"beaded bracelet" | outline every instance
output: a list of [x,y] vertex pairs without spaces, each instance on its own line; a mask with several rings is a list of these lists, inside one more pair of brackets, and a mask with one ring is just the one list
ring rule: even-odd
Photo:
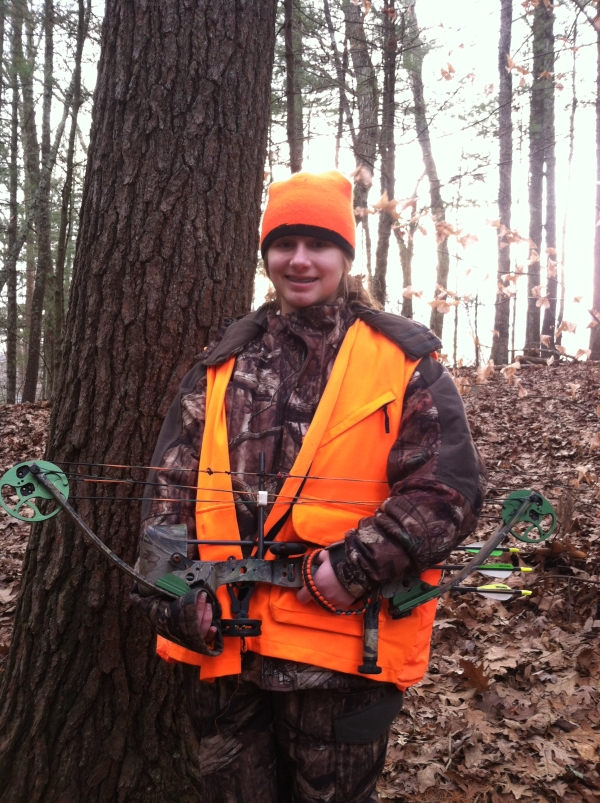
[[316,549],[304,556],[302,564],[302,577],[305,587],[315,602],[321,607],[329,612],[339,615],[357,615],[363,613],[370,603],[370,599],[367,599],[364,605],[357,609],[350,610],[337,608],[332,604],[320,593],[315,584],[312,573],[312,568],[315,557],[322,550]]

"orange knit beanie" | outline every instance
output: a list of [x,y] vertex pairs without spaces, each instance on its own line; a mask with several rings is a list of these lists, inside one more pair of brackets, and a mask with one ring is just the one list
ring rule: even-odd
[[298,236],[317,237],[337,245],[354,259],[355,253],[355,223],[352,200],[352,183],[339,171],[329,171],[317,174],[302,172],[294,174],[287,180],[271,184],[261,230],[261,251],[263,258],[269,247],[275,240],[285,236]]

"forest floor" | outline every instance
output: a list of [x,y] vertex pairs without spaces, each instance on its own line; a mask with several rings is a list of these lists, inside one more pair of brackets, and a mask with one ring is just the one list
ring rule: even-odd
[[[522,547],[518,562],[534,572],[511,577],[510,586],[532,589],[534,595],[501,603],[473,595],[445,596],[439,603],[429,670],[424,680],[406,693],[405,708],[393,726],[386,765],[380,785],[381,799],[406,803],[444,803],[448,801],[482,803],[600,801],[600,470],[600,362],[546,366],[530,365],[485,376],[484,370],[460,369],[456,380],[461,389],[474,436],[487,464],[491,488],[476,539],[493,531],[498,524],[502,499],[513,490],[531,488],[541,491],[558,510],[559,528],[548,544],[530,546],[509,540]],[[0,407],[0,476],[16,462],[42,456],[50,409],[45,403]],[[7,654],[29,527],[0,512],[0,663]]]

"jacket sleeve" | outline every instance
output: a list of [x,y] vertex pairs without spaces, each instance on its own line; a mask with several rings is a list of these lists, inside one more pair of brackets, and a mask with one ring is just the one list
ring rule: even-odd
[[331,559],[337,577],[344,587],[357,598],[374,587],[401,578],[405,573],[416,575],[442,561],[475,528],[481,511],[487,483],[485,468],[472,440],[461,398],[449,373],[433,358],[425,357],[420,362],[410,381],[405,395],[399,436],[391,449],[387,470],[391,493],[373,517],[362,519],[357,528],[348,532],[343,542],[330,548]]
[[[177,394],[165,418],[154,453],[145,489],[142,511],[142,536],[154,525],[186,524],[188,538],[195,539],[195,504],[200,446],[204,429],[206,390],[206,372],[203,362],[198,362],[184,378]],[[219,654],[219,644],[207,645],[200,635],[196,610],[197,591],[191,591],[175,601],[167,600],[159,595],[142,593],[136,584],[132,590],[131,599],[135,606],[150,622],[155,631],[166,638],[199,653],[212,655]],[[196,545],[188,545],[188,557],[195,559],[198,555]]]

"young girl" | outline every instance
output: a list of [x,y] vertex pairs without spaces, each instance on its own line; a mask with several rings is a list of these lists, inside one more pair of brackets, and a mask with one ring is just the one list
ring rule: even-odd
[[[380,311],[361,287],[353,289],[349,272],[354,258],[355,230],[351,183],[338,171],[320,174],[300,173],[271,186],[261,231],[261,251],[277,300],[230,324],[187,374],[164,423],[152,464],[162,468],[150,474],[142,534],[157,525],[187,525],[187,539],[238,540],[243,548],[214,544],[199,547],[203,561],[248,556],[256,542],[260,456],[263,452],[268,502],[264,537],[305,543],[314,556],[311,587],[298,590],[258,583],[249,604],[249,616],[262,622],[261,636],[221,638],[204,592],[191,591],[175,602],[134,593],[134,599],[159,634],[158,654],[184,665],[189,714],[198,737],[202,800],[207,803],[340,801],[354,803],[379,800],[375,787],[384,764],[389,728],[402,705],[402,692],[424,676],[436,603],[419,607],[404,619],[392,620],[384,601],[379,614],[379,675],[362,675],[362,616],[333,613],[356,608],[386,583],[426,572],[442,560],[475,527],[483,499],[484,471],[472,442],[461,401],[450,376],[432,355],[441,342],[421,324]],[[225,617],[232,615],[226,587],[217,592]],[[191,544],[187,556],[198,559],[197,547]]]

